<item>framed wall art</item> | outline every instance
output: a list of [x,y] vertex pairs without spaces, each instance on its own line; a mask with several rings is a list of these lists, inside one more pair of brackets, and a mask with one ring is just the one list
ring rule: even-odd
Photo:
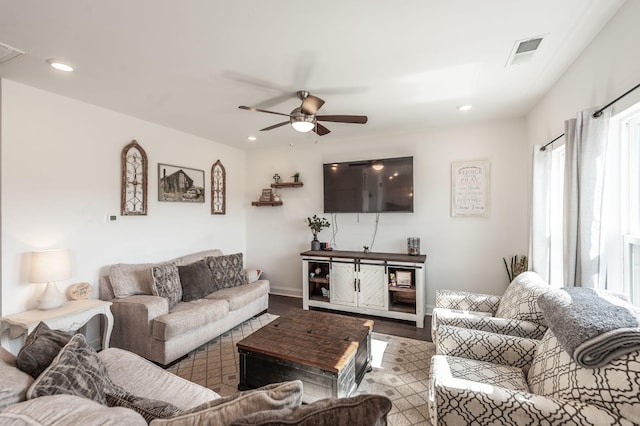
[[190,168],[159,163],[158,166],[158,201],[176,202],[205,203],[204,171]]
[[126,216],[147,215],[148,172],[147,157],[143,148],[134,140],[123,148],[121,156],[121,215]]
[[489,161],[483,160],[479,161],[475,161],[453,162],[451,166],[451,216],[456,217],[488,217],[489,211],[490,167]]
[[224,215],[226,212],[226,171],[219,159],[213,165],[211,169],[211,215],[220,214]]

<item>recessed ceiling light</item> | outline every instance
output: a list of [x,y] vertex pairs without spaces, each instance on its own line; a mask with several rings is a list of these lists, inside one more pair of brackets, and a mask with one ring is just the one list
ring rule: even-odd
[[69,72],[71,72],[75,70],[72,66],[61,61],[56,59],[48,59],[47,62],[50,66],[60,71]]
[[457,107],[458,110],[461,111],[467,111],[471,109],[472,109],[472,105],[468,104],[464,104]]
[[258,139],[254,136],[249,136],[247,139],[250,141],[255,141]]

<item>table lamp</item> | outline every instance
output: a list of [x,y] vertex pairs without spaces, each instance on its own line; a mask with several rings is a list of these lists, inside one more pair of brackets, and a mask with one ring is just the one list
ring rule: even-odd
[[57,288],[55,282],[71,278],[71,263],[69,249],[52,249],[32,252],[30,276],[30,281],[34,283],[48,283],[38,302],[38,308],[44,310],[56,308],[64,304],[67,300],[66,296]]

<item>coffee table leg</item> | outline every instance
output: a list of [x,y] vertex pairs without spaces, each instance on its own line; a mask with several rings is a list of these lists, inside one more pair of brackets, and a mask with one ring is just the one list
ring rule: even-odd
[[240,368],[239,374],[240,374],[238,386],[238,390],[241,391],[248,390],[249,388],[246,383],[246,368],[247,356],[245,352],[239,351],[239,370]]

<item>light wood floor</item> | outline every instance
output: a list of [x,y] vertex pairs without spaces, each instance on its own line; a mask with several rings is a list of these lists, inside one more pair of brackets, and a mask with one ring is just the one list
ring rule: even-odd
[[[414,322],[405,321],[371,316],[371,317],[359,314],[351,314],[344,312],[335,312],[344,315],[349,315],[359,317],[366,317],[374,320],[374,330],[375,332],[426,341],[431,341],[431,315],[425,315],[424,329],[416,328]],[[269,298],[269,307],[268,312],[278,315],[282,315],[295,310],[301,310],[303,305],[301,298],[282,296],[271,294]]]

